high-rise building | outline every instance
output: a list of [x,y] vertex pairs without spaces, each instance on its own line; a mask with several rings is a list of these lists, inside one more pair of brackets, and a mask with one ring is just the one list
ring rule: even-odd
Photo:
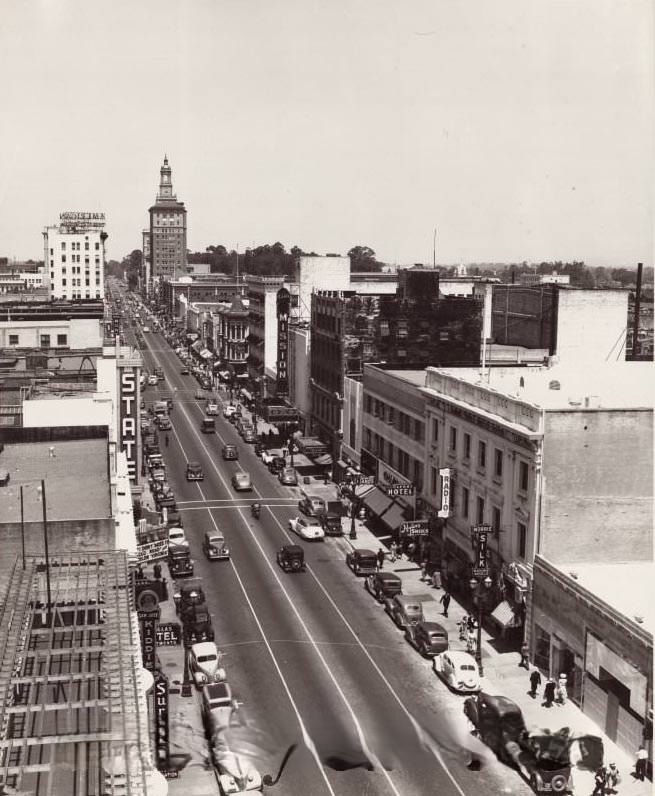
[[49,277],[51,298],[80,299],[103,299],[104,293],[105,240],[109,236],[104,232],[105,220],[105,213],[75,212],[65,212],[60,215],[60,223],[43,229],[45,274]]
[[183,202],[179,202],[173,191],[171,171],[166,155],[160,171],[160,184],[155,204],[149,208],[150,224],[149,230],[150,278],[157,281],[176,278],[187,273],[187,212]]

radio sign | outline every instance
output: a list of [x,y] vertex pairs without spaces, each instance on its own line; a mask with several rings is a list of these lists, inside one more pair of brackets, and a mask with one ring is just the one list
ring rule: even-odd
[[441,507],[437,514],[438,517],[444,518],[450,516],[451,490],[451,468],[442,468],[438,471],[441,478]]
[[137,482],[137,414],[138,410],[137,397],[137,375],[134,368],[121,368],[120,375],[120,448],[124,450],[127,458],[129,479],[133,482]]

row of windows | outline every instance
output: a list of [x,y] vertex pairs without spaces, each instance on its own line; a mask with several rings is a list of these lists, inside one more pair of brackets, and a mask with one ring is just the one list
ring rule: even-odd
[[[478,470],[486,470],[488,465],[488,446],[484,440],[478,440],[475,452],[473,448],[472,435],[468,432],[462,432],[461,453],[464,464],[470,464],[473,460]],[[494,478],[502,478],[504,470],[504,459],[503,450],[494,447],[492,465]],[[518,487],[520,491],[527,492],[529,488],[529,467],[526,461],[519,460],[519,468]],[[450,426],[448,438],[448,453],[455,456],[458,452],[458,446],[459,438],[458,429],[454,426]],[[433,442],[439,442],[439,421],[433,420]]]
[[369,414],[372,414],[392,426],[405,435],[419,442],[423,442],[425,433],[425,425],[423,421],[414,418],[386,403],[367,394],[364,398],[364,411]]
[[[40,347],[45,348],[50,347],[51,343],[51,336],[47,334],[40,335]],[[20,338],[19,334],[9,334],[8,338],[10,346],[20,346]],[[68,346],[67,334],[57,334],[57,339],[56,346]]]
[[[70,251],[81,251],[81,243],[78,241],[71,241]],[[61,250],[66,252],[66,241],[61,241]],[[84,245],[84,249],[88,251],[90,247],[88,240],[86,240]],[[100,242],[95,242],[95,249],[97,252],[100,248]],[[53,256],[54,252],[53,248],[50,248],[50,255]]]
[[[70,262],[75,263],[81,263],[81,255],[71,255],[71,259]],[[86,255],[84,261],[85,265],[90,265],[90,258]],[[99,267],[100,265],[100,258],[96,257],[94,261],[95,265]],[[61,263],[67,262],[67,256],[62,254],[61,259]],[[54,266],[54,260],[50,260],[51,267]]]
[[423,490],[423,463],[411,456],[404,450],[365,426],[363,432],[363,446],[374,455],[394,469],[398,470],[401,474],[413,482],[419,492]]

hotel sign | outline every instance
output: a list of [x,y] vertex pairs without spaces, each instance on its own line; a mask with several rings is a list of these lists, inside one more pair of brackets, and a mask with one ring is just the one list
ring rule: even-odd
[[439,468],[439,474],[441,478],[441,507],[436,515],[441,518],[445,518],[450,516],[451,495],[451,468]]
[[127,458],[129,479],[133,482],[137,481],[138,410],[137,393],[138,380],[136,368],[120,368],[119,397],[120,416],[119,435],[119,448],[125,452]]
[[99,231],[103,229],[105,225],[105,213],[81,212],[64,212],[60,214],[60,222],[61,226],[67,228],[68,232],[76,232],[84,230],[95,230]]

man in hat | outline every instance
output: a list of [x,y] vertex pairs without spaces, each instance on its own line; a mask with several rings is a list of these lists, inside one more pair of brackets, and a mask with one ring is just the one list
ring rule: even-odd
[[533,669],[532,673],[530,675],[530,682],[531,686],[530,691],[530,696],[534,699],[536,696],[537,688],[542,682],[540,673],[537,669]]

